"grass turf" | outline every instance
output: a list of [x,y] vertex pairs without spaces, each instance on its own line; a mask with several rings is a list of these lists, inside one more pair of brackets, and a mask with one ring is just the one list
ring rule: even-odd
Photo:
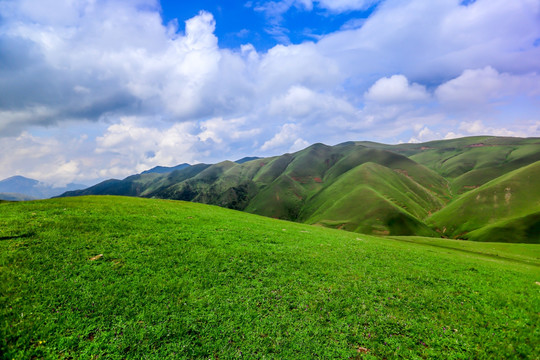
[[[539,260],[529,257],[525,263],[482,255],[486,244],[470,244],[467,252],[280,221],[201,204],[121,197],[79,197],[32,202],[0,204],[0,355],[4,359],[56,358],[238,358],[436,358],[445,359],[538,358],[540,293]],[[523,257],[531,249],[507,244],[508,253]]]

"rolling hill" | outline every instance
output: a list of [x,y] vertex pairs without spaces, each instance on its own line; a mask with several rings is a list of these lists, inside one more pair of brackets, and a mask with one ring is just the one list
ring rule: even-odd
[[489,182],[463,195],[429,218],[428,222],[434,226],[445,235],[480,241],[499,241],[504,239],[508,242],[520,242],[521,239],[526,238],[536,243],[540,243],[540,188],[538,180],[540,176],[540,160],[520,169],[512,171]]
[[[220,206],[276,218],[344,229],[363,233],[385,235],[436,235],[485,241],[489,239],[503,227],[516,230],[513,238],[506,240],[499,235],[499,241],[523,242],[538,242],[537,238],[529,234],[537,227],[535,205],[540,198],[534,176],[519,175],[520,171],[540,160],[540,138],[505,138],[484,136],[410,144],[387,145],[370,142],[348,142],[332,146],[316,144],[295,153],[237,162],[227,161],[211,165],[199,164],[165,174],[139,174],[120,180],[110,180],[82,191],[69,192],[62,196],[93,195],[121,195],[192,201]],[[522,199],[530,205],[508,207],[506,212],[490,209],[490,203],[479,209],[471,199],[479,188],[513,175],[522,178],[520,185],[512,188],[513,199]],[[469,212],[484,212],[477,221],[464,218]],[[478,226],[462,225],[473,222]],[[460,207],[471,207],[463,212]]]
[[0,204],[0,359],[197,359],[268,358],[291,359],[317,358],[326,359],[536,359],[540,355],[538,330],[540,297],[538,289],[539,247],[531,244],[493,244],[412,237],[384,238],[272,219],[213,206],[187,202],[108,196],[93,196]]

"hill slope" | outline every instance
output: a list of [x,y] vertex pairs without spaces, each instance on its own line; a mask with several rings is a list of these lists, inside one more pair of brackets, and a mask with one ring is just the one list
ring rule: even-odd
[[[504,236],[508,242],[531,242],[540,243],[540,235],[537,231],[540,227],[540,188],[537,183],[540,178],[540,161],[532,164],[506,174],[481,186],[465,194],[431,217],[428,222],[434,225],[443,233],[448,236],[466,238],[485,241],[495,236],[498,241]],[[481,231],[478,230],[487,226],[489,226]]]
[[[369,142],[348,142],[333,146],[315,144],[295,153],[237,163],[228,161],[211,165],[197,165],[167,174],[149,174],[137,175],[121,180],[111,180],[83,191],[69,193],[65,195],[112,194],[192,201],[216,205],[271,217],[345,229],[364,233],[396,235],[432,235],[435,228],[443,229],[446,225],[436,221],[428,223],[434,228],[427,227],[426,219],[473,190],[493,180],[540,160],[540,139],[501,138],[484,136],[413,144],[388,145]],[[515,222],[505,222],[491,228],[496,229],[505,226],[522,234],[507,241],[534,241],[528,236],[535,227],[534,217],[526,217],[527,226]],[[534,180],[530,179],[528,185],[513,188],[515,197],[527,199],[532,203],[540,201],[539,194],[526,190],[534,186]],[[460,232],[442,232],[444,236],[460,236],[480,228],[468,228]],[[493,239],[493,229],[486,235],[472,234],[468,237],[475,240]],[[441,215],[441,219],[450,220],[451,216]],[[482,222],[481,226],[494,225],[490,222]],[[493,217],[505,221],[508,217]],[[467,201],[457,204],[473,204]]]
[[79,197],[20,203],[0,203],[0,357],[8,359],[55,358],[129,358],[165,359],[188,358],[436,358],[537,358],[540,339],[536,328],[540,298],[538,290],[538,246],[503,244],[514,256],[508,258],[486,255],[484,243],[468,243],[467,253],[441,244],[456,241],[438,239],[434,247],[425,239],[416,243],[375,237],[281,221],[201,204],[120,197]]

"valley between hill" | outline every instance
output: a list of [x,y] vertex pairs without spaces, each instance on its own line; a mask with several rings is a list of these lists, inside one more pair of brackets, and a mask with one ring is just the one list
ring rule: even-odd
[[296,153],[235,163],[227,161],[212,165],[199,164],[168,172],[147,172],[120,180],[109,180],[84,190],[67,192],[62,196],[99,195],[119,195],[181,200],[211,204],[275,218],[376,235],[434,236],[482,241],[540,243],[540,138],[505,138],[483,136],[430,142],[421,144],[388,145],[369,142],[349,142],[333,146],[315,144]]

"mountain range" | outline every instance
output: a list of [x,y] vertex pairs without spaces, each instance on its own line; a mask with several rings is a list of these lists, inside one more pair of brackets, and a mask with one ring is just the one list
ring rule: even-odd
[[540,138],[518,138],[481,136],[414,144],[389,145],[371,142],[348,142],[332,146],[316,144],[297,152],[274,157],[249,159],[245,161],[190,165],[165,173],[154,171],[131,176],[123,180],[108,180],[86,189],[66,192],[61,196],[96,195],[120,195],[181,200],[211,204],[270,217],[370,234],[385,235],[416,235],[445,237],[483,241],[523,242],[540,243]]
[[21,176],[13,176],[0,181],[0,199],[3,200],[17,201],[28,200],[43,199],[57,196],[67,191],[82,189],[88,187],[85,185],[71,183],[62,187],[55,187],[41,182],[37,180],[28,178]]

